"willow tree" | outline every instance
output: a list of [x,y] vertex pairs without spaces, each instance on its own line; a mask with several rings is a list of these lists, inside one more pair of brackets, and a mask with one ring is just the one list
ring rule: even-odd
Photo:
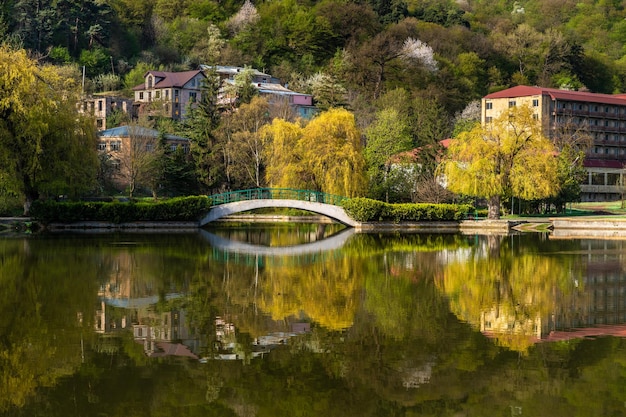
[[271,186],[304,188],[351,197],[363,195],[366,189],[366,168],[360,132],[356,126],[353,114],[344,109],[332,109],[322,113],[304,126],[275,119],[272,124],[263,129],[263,133],[270,138],[266,152],[267,164],[266,180]]
[[32,202],[42,194],[55,195],[61,194],[78,195],[87,190],[94,184],[98,162],[97,158],[95,130],[92,119],[79,115],[77,111],[80,89],[80,74],[76,68],[42,65],[30,58],[24,50],[17,50],[3,43],[0,47],[0,179],[4,188],[22,196],[24,200],[24,213],[28,214]]
[[324,192],[352,197],[363,195],[367,184],[365,173],[366,167],[361,140],[361,134],[356,125],[354,115],[347,110],[338,108],[325,111],[312,120],[304,127],[302,137],[298,143],[299,152],[302,158],[302,163],[312,175],[314,188]]
[[532,108],[525,106],[511,108],[492,121],[482,126],[477,126],[470,131],[462,133],[452,141],[446,155],[439,168],[439,174],[443,175],[448,189],[460,194],[487,199],[489,219],[499,219],[502,198],[515,197],[527,200],[534,200],[552,197],[559,192],[556,151],[553,143],[543,135],[540,123],[535,118]]

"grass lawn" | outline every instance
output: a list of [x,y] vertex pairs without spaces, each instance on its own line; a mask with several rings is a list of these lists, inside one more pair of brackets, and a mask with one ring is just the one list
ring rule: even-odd
[[590,214],[615,214],[626,215],[626,208],[622,208],[622,200],[606,202],[589,202],[573,203],[571,206],[572,211],[580,212],[581,215]]

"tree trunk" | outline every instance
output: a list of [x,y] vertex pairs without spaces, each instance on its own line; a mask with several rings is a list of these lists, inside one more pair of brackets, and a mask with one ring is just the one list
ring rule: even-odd
[[25,198],[23,206],[23,216],[30,216],[30,209],[33,202],[39,198],[39,193],[37,189],[32,185],[33,181],[28,176],[24,175],[23,178],[24,190],[24,194]]
[[500,210],[501,202],[499,194],[498,196],[493,196],[488,199],[488,219],[496,219],[496,220],[500,218]]

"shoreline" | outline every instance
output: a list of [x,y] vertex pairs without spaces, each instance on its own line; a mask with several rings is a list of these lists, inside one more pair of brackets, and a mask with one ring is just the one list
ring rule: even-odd
[[[445,221],[399,222],[368,222],[358,223],[354,228],[357,233],[369,233],[384,232],[405,233],[428,232],[437,233],[492,234],[530,232],[548,232],[555,238],[592,238],[597,237],[626,238],[626,216],[595,216],[594,217],[532,218],[517,219]],[[87,221],[71,223],[53,223],[43,226],[29,218],[21,217],[0,217],[0,232],[30,232],[34,230],[54,232],[74,231],[91,232],[111,232],[115,231],[140,232],[191,232],[203,229],[198,222],[134,222],[120,223]],[[216,224],[241,223],[311,223],[330,224],[335,222],[324,216],[253,215],[245,214],[229,216],[219,220]]]

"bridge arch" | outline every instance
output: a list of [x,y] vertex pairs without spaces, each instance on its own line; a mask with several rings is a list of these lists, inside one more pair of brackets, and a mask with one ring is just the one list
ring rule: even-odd
[[304,210],[323,215],[351,227],[355,227],[358,223],[349,216],[342,207],[334,205],[317,202],[286,199],[250,199],[252,200],[237,201],[213,206],[206,216],[200,221],[200,225],[202,226],[226,216],[233,214],[261,208],[291,208]]

